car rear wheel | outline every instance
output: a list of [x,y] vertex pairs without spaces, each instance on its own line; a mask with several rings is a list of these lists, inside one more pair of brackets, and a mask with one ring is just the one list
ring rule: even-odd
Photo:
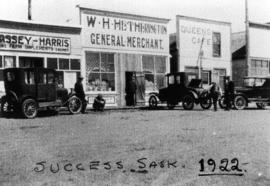
[[185,110],[192,110],[194,107],[194,98],[190,95],[188,95],[184,97],[183,100],[182,105]]
[[239,95],[235,97],[234,100],[234,105],[237,110],[242,110],[246,107],[247,103],[246,99],[242,96],[240,95]]
[[264,103],[256,103],[257,108],[261,109],[265,109],[266,104]]
[[210,96],[209,93],[205,92],[204,94],[203,92],[200,98],[200,104],[203,109],[209,109],[212,105],[212,101]]
[[81,112],[82,108],[82,102],[78,97],[74,96],[70,98],[68,102],[68,109],[71,114],[77,114]]
[[149,107],[152,109],[156,108],[158,103],[157,98],[156,97],[152,95],[151,97],[150,95],[149,102]]
[[220,96],[222,97],[219,99],[219,104],[220,108],[225,109],[226,107],[225,101],[225,97],[224,96]]
[[27,99],[23,101],[22,106],[22,113],[25,118],[32,119],[36,117],[37,113],[37,104],[35,100],[33,99]]

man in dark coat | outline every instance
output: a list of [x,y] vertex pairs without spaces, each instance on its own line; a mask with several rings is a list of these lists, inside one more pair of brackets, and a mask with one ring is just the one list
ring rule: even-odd
[[136,94],[137,86],[135,82],[135,77],[131,77],[133,78],[127,83],[126,92],[126,102],[128,106],[135,106],[136,102],[136,96],[135,98]]
[[87,104],[87,102],[85,98],[85,94],[82,83],[83,79],[84,78],[80,76],[77,80],[76,84],[75,82],[74,90],[76,94],[77,97],[81,99],[82,103],[82,108],[81,112],[84,113],[85,113]]
[[220,90],[218,86],[215,82],[212,82],[210,89],[210,96],[212,100],[214,108],[214,111],[217,111],[217,104],[218,98],[220,94]]
[[230,110],[232,106],[231,104],[234,98],[234,85],[233,81],[230,80],[229,77],[226,77],[225,86],[225,106],[226,104],[225,110]]
[[94,111],[103,111],[105,106],[106,100],[105,102],[105,98],[104,100],[101,94],[97,94],[99,95],[94,99],[93,107]]

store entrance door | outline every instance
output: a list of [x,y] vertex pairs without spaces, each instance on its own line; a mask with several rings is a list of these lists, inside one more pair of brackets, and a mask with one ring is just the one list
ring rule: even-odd
[[35,57],[19,57],[19,67],[26,67],[24,68],[33,67],[44,67],[44,60],[43,58]]
[[143,73],[142,72],[128,71],[126,73],[126,98],[125,96],[127,106],[144,105],[145,101],[145,77]]

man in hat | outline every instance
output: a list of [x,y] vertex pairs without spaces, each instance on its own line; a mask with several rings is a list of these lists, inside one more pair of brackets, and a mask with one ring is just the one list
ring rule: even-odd
[[76,92],[76,96],[81,99],[82,103],[82,108],[81,112],[84,113],[85,113],[87,104],[87,102],[85,98],[85,94],[82,83],[83,79],[83,77],[81,76],[79,77],[78,78],[76,84],[75,82],[74,91]]

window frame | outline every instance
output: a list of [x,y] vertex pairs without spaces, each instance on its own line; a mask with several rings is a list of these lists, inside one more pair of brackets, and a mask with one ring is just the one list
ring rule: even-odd
[[[161,87],[158,86],[158,80],[157,76],[163,75],[164,79],[163,77],[163,86],[166,86],[167,81],[165,77],[167,70],[167,58],[166,56],[158,55],[152,55],[144,54],[146,55],[142,55],[141,62],[142,72],[146,75],[153,75],[154,77],[154,83],[153,81],[154,85],[153,90],[146,90],[146,94],[148,92],[154,91],[158,91]],[[153,59],[153,72],[147,71],[145,71],[143,63],[144,63],[143,58],[144,56],[148,57],[152,57]],[[164,61],[165,65],[165,69],[163,73],[161,72],[157,72],[157,67],[156,67],[157,65],[156,64],[157,58],[162,58],[166,59]]]
[[[212,32],[212,56],[217,58],[221,58],[222,57],[222,53],[221,49],[222,51],[221,44],[222,44],[221,39],[221,32]],[[219,41],[218,41],[216,42],[218,43],[214,42],[215,35],[219,35]],[[216,53],[214,49],[215,49],[216,46],[220,47],[219,48],[219,54]]]
[[[98,54],[98,71],[95,71],[91,73],[87,72],[87,59],[84,60],[86,60],[85,66],[86,64],[85,76],[86,74],[85,81],[85,88],[87,93],[92,94],[102,93],[103,94],[115,94],[117,91],[117,87],[116,70],[116,62],[115,57],[116,53],[110,52],[91,51],[90,51],[85,51],[85,59],[86,57],[87,53],[94,54]],[[102,74],[113,74],[114,88],[114,90],[109,91],[100,90],[102,91],[94,90],[87,90],[89,85],[87,84],[88,82],[88,76],[91,74],[98,74],[99,79],[102,83]],[[102,54],[109,55],[113,55],[113,59],[114,71],[102,71]]]

